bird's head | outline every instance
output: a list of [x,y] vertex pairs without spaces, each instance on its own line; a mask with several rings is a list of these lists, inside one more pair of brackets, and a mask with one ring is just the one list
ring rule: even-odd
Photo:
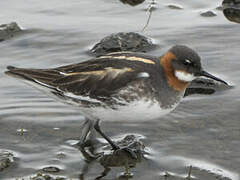
[[174,60],[171,60],[171,63],[172,67],[175,77],[181,81],[188,82],[190,82],[196,78],[200,76],[204,76],[215,80],[221,82],[225,84],[227,84],[226,82],[218,78],[203,70],[202,66],[201,65],[201,59],[199,55],[192,49],[186,46],[180,45],[176,45],[169,50],[170,53],[172,53]]

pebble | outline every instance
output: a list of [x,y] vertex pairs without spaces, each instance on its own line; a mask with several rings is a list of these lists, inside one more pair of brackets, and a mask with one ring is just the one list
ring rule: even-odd
[[218,15],[213,11],[209,10],[210,11],[203,12],[200,14],[201,16],[206,17],[213,17]]
[[118,33],[109,35],[104,38],[98,43],[90,50],[90,53],[95,55],[96,56],[104,55],[105,54],[115,52],[123,51],[142,52],[146,52],[154,49],[158,46],[154,44],[151,39],[144,36],[138,33],[132,32],[120,32]]
[[57,173],[61,171],[58,167],[50,166],[48,167],[46,167],[42,169],[44,171],[42,172],[49,173]]
[[12,164],[14,162],[13,157],[14,157],[12,153],[5,150],[0,150],[0,172],[9,167],[11,163]]
[[168,8],[173,9],[180,10],[185,9],[180,5],[174,4],[171,4],[167,5]]
[[0,42],[13,37],[18,33],[22,31],[20,27],[18,26],[16,22],[11,22],[13,23],[5,24],[0,25]]
[[140,4],[144,2],[146,0],[120,0],[122,3],[132,5],[130,6],[135,6]]

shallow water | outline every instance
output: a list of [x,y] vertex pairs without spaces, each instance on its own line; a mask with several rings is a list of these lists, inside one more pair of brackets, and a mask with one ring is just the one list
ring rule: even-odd
[[[46,166],[54,165],[63,170],[56,175],[63,175],[70,178],[75,178],[80,174],[84,163],[83,157],[78,150],[69,144],[70,140],[77,140],[81,132],[80,125],[84,118],[77,110],[53,100],[42,93],[18,81],[3,74],[7,65],[26,67],[48,68],[82,61],[91,57],[85,52],[105,36],[117,32],[141,31],[147,21],[147,15],[144,9],[148,6],[149,0],[138,6],[132,7],[115,0],[83,0],[79,1],[71,0],[62,3],[57,0],[47,1],[21,0],[0,1],[1,12],[0,24],[15,21],[26,30],[17,36],[0,44],[1,61],[0,66],[0,100],[0,148],[13,152],[16,157],[14,164],[7,169],[0,173],[0,179],[14,179],[18,177],[28,177]],[[194,175],[199,179],[215,179],[215,176],[203,176],[204,172],[213,173],[234,180],[239,179],[240,165],[240,139],[240,111],[240,90],[238,86],[240,79],[239,25],[229,22],[220,11],[214,9],[221,3],[216,0],[188,1],[170,1],[182,5],[184,10],[176,10],[167,8],[168,0],[158,1],[158,8],[153,12],[151,21],[144,34],[154,39],[161,47],[149,53],[155,55],[160,55],[174,44],[186,44],[197,50],[201,56],[203,66],[210,72],[235,85],[234,89],[209,96],[196,95],[185,98],[174,111],[160,120],[139,123],[135,122],[119,122],[101,123],[107,134],[115,136],[120,134],[133,133],[141,134],[146,137],[144,141],[150,152],[148,158],[132,170],[135,174],[133,179],[146,179],[150,180],[161,179],[163,173],[167,171],[178,176],[187,174],[187,166],[191,165],[202,170],[199,174]],[[84,179],[92,179],[100,174],[103,169],[99,164],[94,164]],[[114,179],[124,168],[113,168],[106,179]],[[199,14],[207,10],[215,10],[217,17],[203,17]],[[22,136],[16,131],[21,128],[28,130]],[[57,154],[62,152],[67,156],[61,159],[57,158]]]

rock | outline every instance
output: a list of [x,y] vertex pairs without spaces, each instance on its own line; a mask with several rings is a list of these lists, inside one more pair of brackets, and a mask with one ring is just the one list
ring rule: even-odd
[[213,17],[218,15],[213,11],[209,11],[211,10],[204,12],[203,12],[200,14],[201,16],[206,17]]
[[214,93],[218,91],[221,91],[233,88],[232,86],[226,85],[210,79],[202,78],[198,78],[194,80],[193,80],[187,89],[186,88],[185,95],[183,96],[188,96],[194,94],[202,94],[209,95]]
[[40,173],[38,173],[38,174],[30,178],[32,180],[67,180],[67,178],[63,177],[53,177],[49,175]]
[[240,1],[238,0],[224,0],[222,4],[223,8],[223,11],[224,15],[229,21],[237,23],[240,23]]
[[60,153],[57,153],[56,157],[59,159],[65,159],[66,158],[66,154],[62,152],[58,152]]
[[58,167],[50,166],[48,167],[46,167],[42,169],[44,171],[42,172],[49,173],[57,173],[61,171]]
[[234,7],[239,6],[240,6],[240,0],[223,0],[222,5],[224,6],[222,7],[229,6],[236,6]]
[[0,150],[0,172],[7,168],[8,167],[14,162],[13,157],[14,157],[12,153],[9,152],[4,150]]
[[169,7],[167,8],[179,10],[183,9],[183,7],[179,5],[174,4],[170,4],[166,6]]
[[229,21],[237,23],[240,23],[240,9],[231,8],[227,8],[223,10],[224,15]]
[[[143,159],[145,154],[148,154],[144,145],[145,144],[140,140],[144,138],[140,135],[130,134],[113,141],[117,144],[116,145],[120,147],[120,149],[114,150],[113,149],[111,145],[109,144],[102,143],[102,141],[98,141],[98,147],[94,143],[95,148],[91,145],[87,148],[80,148],[79,146],[79,149],[86,160],[85,162],[87,162],[84,166],[82,170],[82,174],[80,176],[83,180],[85,176],[88,172],[90,162],[91,163],[95,161],[96,162],[100,163],[100,165],[102,165],[104,169],[103,173],[95,179],[99,179],[107,175],[113,166],[114,167],[125,167],[127,163],[130,168],[135,167],[137,163],[140,163]],[[125,180],[133,176],[133,174],[129,172],[128,173],[122,173],[122,178],[123,176]],[[88,152],[91,152],[88,148],[94,148],[94,153],[92,154]]]
[[113,52],[125,51],[142,52],[146,52],[154,49],[158,46],[154,44],[153,43],[149,38],[143,36],[143,35],[133,32],[123,33],[125,32],[119,32],[121,33],[113,34],[112,34],[104,38],[91,49],[90,52],[95,55],[98,56]]
[[219,5],[221,6],[219,6],[215,8],[216,10],[223,11],[223,6]]
[[16,24],[18,23],[13,22],[9,24],[4,24],[0,25],[0,42],[13,37],[18,33],[22,31],[18,25]]
[[120,0],[122,3],[132,5],[130,6],[135,6],[140,4],[144,2],[146,0]]

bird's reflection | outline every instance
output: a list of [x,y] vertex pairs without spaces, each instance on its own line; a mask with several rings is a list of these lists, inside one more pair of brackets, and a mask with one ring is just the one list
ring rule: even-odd
[[85,159],[85,164],[82,170],[82,174],[80,175],[80,179],[83,180],[85,175],[87,174],[90,167],[92,163],[97,162],[104,168],[103,172],[97,177],[94,179],[101,179],[108,174],[112,167],[125,167],[125,172],[117,179],[128,179],[134,175],[128,169],[135,167],[137,163],[139,163],[143,160],[145,152],[145,146],[141,140],[143,136],[137,135],[128,135],[114,142],[107,136],[102,131],[99,126],[99,121],[97,121],[94,127],[95,129],[108,143],[97,142],[96,139],[91,139],[92,143],[87,143],[88,145],[84,147],[79,147],[79,149],[83,155]]
[[240,1],[232,0],[224,0],[222,3],[224,16],[230,21],[232,22],[239,23],[240,23]]

